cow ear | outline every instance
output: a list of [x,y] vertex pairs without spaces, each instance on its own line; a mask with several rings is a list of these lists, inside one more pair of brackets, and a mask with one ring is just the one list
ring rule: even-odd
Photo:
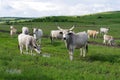
[[63,34],[63,32],[59,32],[59,34]]

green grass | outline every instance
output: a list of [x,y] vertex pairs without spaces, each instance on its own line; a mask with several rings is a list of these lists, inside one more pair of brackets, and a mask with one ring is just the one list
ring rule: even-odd
[[[89,51],[86,57],[84,58],[80,57],[80,52],[79,50],[75,50],[74,55],[74,60],[70,62],[68,52],[62,40],[55,40],[54,44],[51,44],[50,41],[49,37],[46,37],[42,38],[42,45],[41,43],[42,49],[42,54],[34,56],[28,55],[25,54],[21,55],[18,48],[17,35],[17,34],[12,37],[10,37],[9,32],[9,25],[4,24],[0,24],[0,30],[4,30],[6,32],[0,32],[0,43],[1,41],[0,48],[0,80],[119,80],[120,78],[119,73],[120,75],[120,67],[119,69],[120,63],[120,50],[119,48],[104,46],[95,45],[89,44]],[[120,37],[118,33],[119,33],[119,23],[113,21],[118,21],[118,19],[114,18],[113,17],[108,19],[108,13],[104,13],[101,15],[102,14],[97,14],[93,15],[83,16],[83,19],[84,23],[78,22],[29,22],[17,23],[13,25],[18,29],[19,34],[21,31],[22,26],[28,26],[30,29],[31,34],[32,32],[32,28],[35,27],[42,28],[45,36],[49,36],[50,30],[57,29],[57,24],[63,28],[69,28],[73,25],[75,24],[76,26],[74,30],[76,32],[83,31],[87,31],[88,29],[92,29],[99,30],[99,29],[102,25],[111,27],[110,28],[110,30],[109,34],[115,36],[113,37],[118,38],[116,41],[118,46],[120,43],[119,39]],[[106,23],[103,21],[97,22],[97,24],[92,24],[89,22],[90,18],[92,22],[93,19],[97,21],[96,16],[97,15],[106,17],[105,21],[111,19],[111,21]],[[90,41],[95,41],[101,43],[103,42],[102,38],[97,38],[99,39],[90,39]],[[44,54],[48,54],[51,56],[49,57],[43,57]],[[115,16],[120,16],[116,14],[115,14]],[[103,37],[100,34],[99,37]],[[36,54],[35,51],[34,54]],[[111,14],[110,12],[109,15]]]

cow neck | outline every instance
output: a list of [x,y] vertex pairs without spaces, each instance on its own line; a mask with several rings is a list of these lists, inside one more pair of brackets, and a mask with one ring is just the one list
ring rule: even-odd
[[73,35],[75,34],[71,34],[71,36],[70,34],[67,40],[66,39],[67,45],[68,50],[69,49],[71,44],[72,46],[73,44]]

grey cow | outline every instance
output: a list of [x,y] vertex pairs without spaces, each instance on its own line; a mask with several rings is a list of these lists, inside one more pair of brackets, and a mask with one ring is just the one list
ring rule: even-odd
[[71,60],[73,60],[73,53],[75,48],[78,49],[82,50],[81,51],[81,56],[85,57],[86,54],[88,50],[88,36],[86,32],[84,31],[85,32],[74,33],[70,31],[71,32],[66,33],[68,34],[63,34],[63,39],[64,37],[65,44],[69,52],[70,61]]

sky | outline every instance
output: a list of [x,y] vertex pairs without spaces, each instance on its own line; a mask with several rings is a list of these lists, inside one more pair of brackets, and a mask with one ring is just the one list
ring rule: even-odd
[[74,16],[78,15],[77,16],[90,14],[102,12],[111,11],[120,11],[120,0],[0,0],[0,17],[37,17],[54,16]]

